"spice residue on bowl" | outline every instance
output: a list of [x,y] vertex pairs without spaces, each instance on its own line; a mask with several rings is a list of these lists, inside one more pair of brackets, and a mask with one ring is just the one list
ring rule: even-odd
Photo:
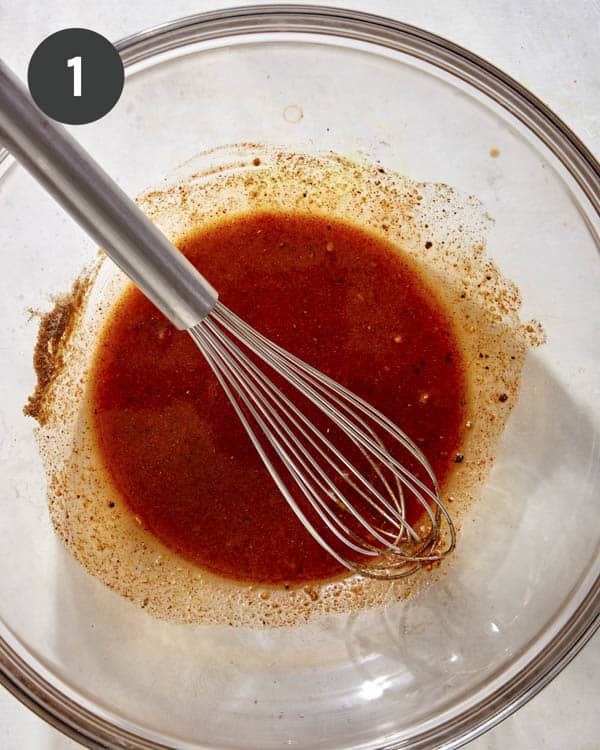
[[[360,393],[402,425],[423,446],[441,480],[443,495],[458,525],[492,465],[495,447],[518,393],[519,378],[527,347],[542,340],[540,326],[519,321],[519,292],[485,256],[484,247],[489,218],[475,199],[460,196],[446,186],[418,183],[373,165],[359,165],[334,155],[306,156],[246,144],[203,155],[196,171],[193,163],[167,187],[141,196],[140,205],[198,265],[230,307],[275,340]],[[76,558],[109,586],[159,616],[186,622],[224,622],[232,624],[285,624],[308,620],[322,612],[343,611],[399,600],[435,577],[426,571],[407,582],[388,583],[347,576],[314,545],[275,491],[197,349],[184,333],[177,333],[110,263],[103,263],[65,336],[53,344],[50,360],[60,364],[40,391],[46,419],[37,436],[48,471],[50,511],[56,529]],[[263,526],[245,523],[255,512]]]
[[53,309],[47,315],[34,310],[29,311],[31,316],[40,318],[40,324],[33,362],[37,380],[35,388],[23,410],[25,415],[35,418],[40,425],[44,425],[49,415],[46,411],[47,401],[46,396],[51,389],[54,380],[65,366],[64,343],[69,340],[85,301],[87,293],[94,277],[94,272],[89,272],[74,281],[71,290],[55,299]]

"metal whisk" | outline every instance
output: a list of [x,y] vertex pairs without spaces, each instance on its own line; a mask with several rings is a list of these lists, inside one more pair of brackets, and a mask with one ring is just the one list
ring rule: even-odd
[[[217,292],[63,128],[50,121],[36,108],[24,86],[0,60],[0,140],[79,223],[178,329],[187,331],[209,363],[281,493],[314,539],[345,567],[371,578],[392,579],[407,576],[422,564],[439,560],[455,548],[455,529],[442,500],[433,470],[420,449],[389,419],[353,393],[260,334],[218,301]],[[423,510],[411,524],[407,511],[416,504]],[[442,537],[442,523],[446,522],[447,534]]]

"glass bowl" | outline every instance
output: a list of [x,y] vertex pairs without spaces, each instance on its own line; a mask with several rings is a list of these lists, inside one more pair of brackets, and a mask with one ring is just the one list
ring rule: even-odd
[[95,257],[96,249],[6,153],[0,153],[0,190],[3,249],[0,278],[2,377],[0,383],[2,527],[0,602],[0,662],[4,684],[37,713],[88,747],[191,748],[409,748],[458,747],[511,713],[539,691],[578,651],[595,630],[598,607],[598,527],[600,396],[597,373],[600,356],[599,170],[591,154],[540,101],[491,65],[439,37],[383,18],[326,8],[272,6],[223,11],[187,18],[125,39],[118,45],[126,65],[127,82],[120,104],[101,122],[77,128],[77,136],[131,195],[138,193],[199,152],[229,143],[260,142],[302,152],[331,150],[356,159],[367,159],[418,179],[445,182],[482,200],[496,221],[487,251],[524,294],[523,319],[538,318],[546,328],[549,343],[527,357],[521,392],[482,497],[464,527],[450,573],[416,597],[385,609],[332,617],[304,626],[266,630],[173,624],[154,620],[86,574],[63,548],[51,528],[46,507],[45,480],[29,421],[20,410],[33,386],[31,356],[37,330],[26,310],[49,306],[49,296],[66,289],[81,268]]

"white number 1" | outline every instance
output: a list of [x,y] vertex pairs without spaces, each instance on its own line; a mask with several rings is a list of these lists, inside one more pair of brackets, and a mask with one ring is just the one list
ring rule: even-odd
[[67,67],[74,69],[73,78],[73,95],[76,97],[80,97],[82,94],[81,90],[82,76],[82,68],[81,64],[82,60],[81,56],[77,56],[67,60]]

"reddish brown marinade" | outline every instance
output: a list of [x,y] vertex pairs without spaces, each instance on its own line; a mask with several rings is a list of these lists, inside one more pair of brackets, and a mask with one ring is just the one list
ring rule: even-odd
[[[181,243],[182,250],[219,291],[221,301],[267,336],[353,390],[393,420],[420,445],[430,461],[442,487],[456,458],[462,429],[465,382],[462,357],[447,314],[404,257],[384,241],[345,223],[303,215],[262,213],[244,216],[205,229]],[[332,577],[344,569],[309,536],[276,488],[209,367],[187,333],[178,331],[135,289],[127,292],[105,329],[97,354],[93,385],[94,424],[102,457],[117,491],[147,530],[183,557],[214,572],[234,579],[270,583],[296,582]],[[409,506],[408,517],[414,521],[420,511]]]

